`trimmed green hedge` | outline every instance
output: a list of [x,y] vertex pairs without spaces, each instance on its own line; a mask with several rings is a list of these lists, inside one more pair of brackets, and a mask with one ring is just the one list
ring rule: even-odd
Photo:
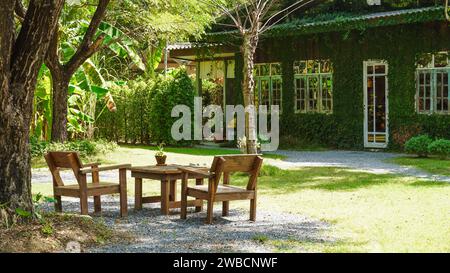
[[111,91],[116,103],[117,111],[113,113],[104,111],[96,123],[97,128],[96,133],[96,137],[108,139],[123,143],[144,143],[146,144],[164,142],[167,144],[187,144],[179,142],[175,143],[171,136],[171,129],[173,122],[177,119],[171,117],[171,111],[174,106],[180,104],[188,105],[192,110],[195,93],[195,89],[191,79],[184,68],[180,68],[169,72],[166,76],[161,76],[154,80],[140,80],[130,81],[125,85]]

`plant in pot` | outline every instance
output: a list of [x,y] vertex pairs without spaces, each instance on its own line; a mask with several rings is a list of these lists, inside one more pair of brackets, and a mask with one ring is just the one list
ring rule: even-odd
[[167,156],[165,155],[164,150],[164,143],[161,143],[157,146],[158,150],[155,155],[155,158],[157,162],[158,167],[159,166],[164,166],[166,161]]

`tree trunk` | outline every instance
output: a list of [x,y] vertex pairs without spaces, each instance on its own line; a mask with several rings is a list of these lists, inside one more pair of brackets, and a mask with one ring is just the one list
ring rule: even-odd
[[245,118],[247,146],[247,153],[252,154],[256,154],[257,152],[256,142],[257,138],[256,127],[256,109],[254,105],[254,101],[255,97],[254,90],[255,85],[253,73],[254,67],[254,55],[257,47],[258,41],[258,36],[251,33],[245,33],[243,36],[243,43],[241,47],[241,52],[243,56],[243,62],[244,72],[242,86],[244,102],[244,107],[253,107],[254,112],[246,113]]
[[54,33],[46,58],[46,65],[50,70],[52,75],[53,97],[53,104],[52,133],[51,138],[52,142],[59,142],[64,143],[68,138],[67,131],[68,95],[69,83],[72,76],[83,63],[94,54],[104,47],[105,34],[96,36],[97,31],[102,21],[106,14],[107,6],[111,0],[99,0],[95,12],[85,33],[83,39],[74,54],[66,64],[61,64],[58,53],[59,43],[58,30]]
[[33,104],[33,99],[38,73],[43,61],[51,37],[57,23],[64,0],[51,0],[31,1],[19,34],[14,43],[14,32],[15,28],[14,17],[14,7],[17,0],[1,0],[0,5],[0,61],[0,83],[1,87],[0,96],[0,204],[6,204],[13,211],[18,207],[29,211],[33,210],[31,194],[31,164],[29,142],[29,134]]
[[65,75],[60,71],[56,71],[51,68],[52,80],[52,85],[53,99],[52,106],[52,127],[51,142],[58,142],[63,143],[68,140],[67,133],[67,126],[68,104],[68,92],[70,77]]

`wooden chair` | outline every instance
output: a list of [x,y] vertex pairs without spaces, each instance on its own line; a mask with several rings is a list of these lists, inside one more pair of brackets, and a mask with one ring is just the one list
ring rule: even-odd
[[[229,201],[236,200],[250,200],[250,220],[255,222],[256,218],[257,184],[257,180],[263,160],[261,156],[257,155],[229,155],[225,156],[216,156],[213,161],[212,165],[208,173],[194,168],[186,167],[179,168],[183,171],[182,180],[181,219],[186,219],[187,207],[187,197],[190,196],[198,199],[207,200],[207,215],[206,224],[212,224],[213,218],[213,208],[214,202],[223,202],[222,216],[227,216],[229,211]],[[243,172],[249,174],[249,179],[246,189],[229,185],[230,181],[230,174],[236,172]],[[208,186],[204,185],[188,186],[188,173],[199,175],[208,180]],[[219,185],[222,175],[223,177],[223,184]]]
[[[45,155],[45,158],[53,178],[53,186],[54,196],[56,200],[55,209],[58,213],[62,211],[61,196],[76,197],[80,198],[81,215],[88,215],[88,197],[93,195],[95,212],[101,212],[101,195],[120,193],[120,213],[121,217],[127,216],[127,199],[126,176],[126,170],[132,166],[128,164],[110,166],[99,167],[99,163],[82,164],[77,152],[50,152]],[[119,169],[119,184],[115,183],[104,183],[99,181],[99,172]],[[64,185],[60,175],[60,169],[72,169],[78,184],[72,185]],[[92,173],[92,183],[87,183],[86,174]]]

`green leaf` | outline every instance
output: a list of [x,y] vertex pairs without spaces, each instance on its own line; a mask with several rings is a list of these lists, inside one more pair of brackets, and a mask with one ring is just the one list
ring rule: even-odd
[[106,94],[110,91],[107,89],[99,86],[93,85],[91,87],[92,92],[96,94],[97,96],[97,98],[102,98],[106,96]]
[[56,203],[56,199],[51,197],[44,197],[44,201],[47,203]]
[[26,211],[20,208],[16,208],[15,212],[20,216],[23,217],[30,217],[32,216],[31,212]]

